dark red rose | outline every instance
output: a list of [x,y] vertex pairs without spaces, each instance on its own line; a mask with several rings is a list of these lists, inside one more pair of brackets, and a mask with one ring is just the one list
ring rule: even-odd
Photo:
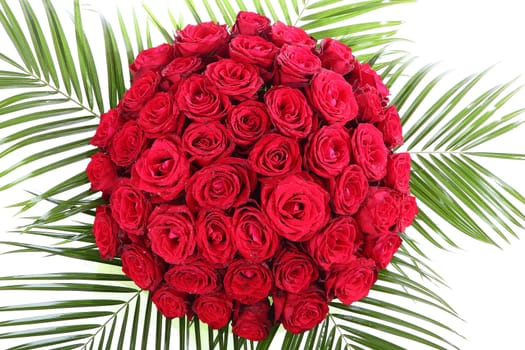
[[126,181],[121,183],[113,192],[110,199],[110,203],[112,211],[112,215],[119,225],[121,229],[131,234],[136,234],[141,235],[145,233],[146,225],[151,209],[151,205],[142,192],[130,184],[130,183]]
[[341,42],[331,38],[326,38],[321,41],[319,54],[323,67],[331,70],[342,75],[345,75],[353,70],[355,65],[353,56],[351,48]]
[[235,24],[232,29],[232,34],[236,35],[238,34],[252,36],[266,35],[269,31],[271,22],[267,17],[260,15],[256,13],[244,11],[240,11],[237,15]]
[[160,77],[158,73],[154,71],[148,71],[133,81],[133,83],[129,89],[125,92],[123,97],[119,104],[119,106],[122,116],[126,119],[135,119],[145,103],[153,97],[157,91],[158,86],[160,82]]
[[96,209],[95,217],[93,225],[93,232],[96,244],[99,250],[100,257],[105,260],[111,260],[116,256],[119,245],[118,237],[119,229],[117,222],[112,218],[110,206],[106,205],[99,205]]
[[229,37],[226,25],[221,25],[211,22],[205,22],[195,25],[189,24],[183,29],[177,31],[177,35],[175,37],[175,49],[177,54],[181,56],[200,56],[209,57],[217,55],[223,55],[227,49],[227,45]]
[[161,204],[152,211],[147,224],[148,236],[151,242],[151,250],[170,264],[179,264],[185,262],[193,253],[195,249],[195,226],[192,214],[185,205]]
[[87,176],[91,184],[91,191],[102,191],[106,195],[110,195],[118,183],[118,179],[117,170],[114,164],[111,160],[109,156],[101,152],[97,152],[91,156],[91,159],[86,169]]
[[395,106],[389,106],[384,112],[385,117],[383,121],[378,124],[378,129],[382,132],[386,146],[390,149],[392,149],[403,144],[402,127],[400,118]]
[[298,142],[294,139],[289,138],[281,135],[272,133],[264,136],[255,144],[249,154],[248,160],[252,168],[260,175],[270,177],[275,177],[297,172],[301,170],[302,161],[300,148]]
[[167,283],[180,291],[192,294],[205,294],[217,291],[220,286],[220,279],[221,277],[217,270],[205,260],[194,256],[181,265],[174,265],[165,273],[164,278]]
[[279,235],[291,241],[305,241],[313,237],[319,230],[325,226],[329,219],[330,214],[329,201],[329,195],[321,186],[314,182],[299,175],[289,175],[274,183],[263,184],[261,192],[261,200],[263,209],[269,219],[271,224]]
[[190,174],[189,163],[180,147],[178,140],[174,139],[162,138],[154,141],[150,149],[145,150],[132,169],[132,182],[140,189],[164,200],[171,200],[176,198],[183,191]]
[[163,66],[167,65],[174,57],[174,49],[173,45],[169,44],[161,44],[161,45],[144,50],[139,53],[132,64],[129,67],[133,75],[136,76],[144,73],[151,70],[157,70]]
[[285,329],[295,334],[298,334],[311,329],[322,322],[329,312],[327,300],[324,293],[319,287],[311,286],[306,290],[298,294],[281,292],[277,295],[273,296],[275,315],[275,320],[280,320]]
[[302,252],[298,249],[289,248],[285,248],[278,253],[273,263],[273,269],[276,287],[290,293],[299,293],[305,290],[318,279],[319,275],[316,264],[315,263],[310,256]]
[[194,173],[194,174],[187,183],[186,190],[186,201],[192,210],[196,211],[202,208],[207,209],[211,208],[226,209],[233,207],[237,207],[247,202],[251,193],[255,187],[256,183],[256,179],[255,175],[249,168],[248,162],[244,159],[229,157],[231,158],[223,158],[217,162],[209,165]]
[[210,327],[214,329],[219,329],[225,326],[229,323],[233,308],[233,302],[223,293],[214,293],[212,294],[199,295],[195,300],[193,304],[193,310],[200,320],[205,323]]
[[408,193],[410,190],[409,182],[410,178],[410,170],[411,158],[409,153],[398,153],[389,155],[388,159],[387,168],[387,174],[385,178],[385,184],[390,187],[400,192],[404,193]]
[[367,196],[366,200],[357,214],[356,218],[362,231],[372,235],[378,235],[387,234],[395,229],[399,221],[400,213],[400,199],[396,192],[386,187],[370,187]]
[[314,54],[310,48],[306,47],[286,45],[286,43],[281,49],[276,58],[276,73],[274,77],[274,83],[277,85],[286,85],[296,87],[302,87],[307,85],[310,81],[314,74],[318,73],[321,69],[321,60]]
[[109,146],[111,139],[116,132],[122,127],[124,121],[120,117],[117,109],[112,109],[107,112],[102,114],[100,117],[100,121],[95,134],[89,143],[92,145],[101,148],[106,148]]
[[271,227],[265,214],[257,208],[253,206],[243,206],[236,209],[233,218],[233,240],[239,252],[245,259],[257,262],[261,262],[273,257],[279,247],[280,243],[279,237]]
[[150,252],[149,250],[142,246],[137,244],[129,244],[124,247],[121,255],[122,267],[122,271],[130,278],[134,281],[137,286],[143,289],[152,291],[162,282],[163,270],[162,262],[158,261]]
[[327,226],[317,235],[307,242],[306,247],[309,254],[324,271],[331,271],[334,267],[343,265],[348,263],[356,258],[356,254],[362,243],[362,235],[357,224],[353,218],[349,216],[341,216],[331,220]]
[[176,92],[176,97],[179,108],[185,113],[187,117],[196,121],[203,122],[213,120],[218,120],[224,118],[231,106],[231,104],[227,96],[221,93],[216,87],[209,84],[205,78],[199,75],[193,75],[181,82]]
[[135,121],[127,121],[124,125],[113,137],[109,149],[109,154],[113,162],[118,166],[125,167],[133,164],[140,154],[145,145],[146,140],[143,132]]
[[313,129],[313,114],[301,90],[295,88],[284,86],[274,86],[267,91],[264,97],[265,102],[267,106],[271,120],[275,126],[283,135],[299,139],[307,137]]
[[330,180],[330,189],[332,202],[335,213],[342,215],[351,215],[355,214],[366,197],[368,190],[368,181],[362,169],[358,165],[352,164],[345,168],[339,176]]
[[185,130],[182,139],[182,145],[184,150],[190,154],[190,161],[196,161],[200,166],[204,166],[216,161],[221,158],[230,156],[234,149],[235,145],[232,139],[231,133],[220,123],[216,121],[211,121],[203,123],[191,123]]
[[207,261],[219,267],[223,267],[227,265],[232,261],[236,251],[233,239],[231,217],[227,216],[223,211],[214,209],[208,210],[200,210],[197,219],[197,246],[200,253]]
[[146,103],[140,112],[137,122],[138,126],[141,127],[147,137],[152,138],[156,138],[173,133],[180,135],[181,130],[184,123],[184,117],[180,112],[171,94],[164,92],[158,92],[153,98]]
[[377,181],[381,179],[386,175],[387,169],[387,164],[388,150],[384,144],[382,133],[371,124],[360,123],[354,131],[351,141],[351,146],[354,160],[363,170],[365,175],[369,181]]
[[272,326],[272,322],[270,316],[271,308],[268,299],[264,299],[252,305],[245,305],[239,306],[239,310],[235,312],[232,321],[232,331],[234,335],[253,341],[262,341],[267,337]]
[[257,263],[242,259],[234,260],[228,267],[224,279],[224,286],[227,296],[244,304],[253,304],[267,297],[273,285],[272,274],[267,264]]
[[367,257],[372,259],[376,262],[377,269],[385,269],[390,262],[393,256],[400,246],[403,241],[397,233],[390,233],[383,235],[374,237],[372,236],[367,236],[365,242],[363,254]]
[[240,62],[257,66],[262,77],[265,81],[269,81],[273,75],[272,69],[275,58],[279,50],[274,44],[258,36],[254,36],[238,35],[230,41],[229,50],[230,58]]
[[338,124],[342,125],[355,118],[358,112],[358,106],[353,93],[352,86],[344,80],[341,75],[329,70],[323,69],[319,74],[315,75],[306,91],[309,100],[312,105],[329,124]]
[[233,139],[238,146],[243,147],[248,147],[252,145],[266,133],[270,127],[270,119],[265,105],[261,102],[248,100],[240,103],[231,109],[227,119],[227,125],[233,136]]
[[152,302],[156,305],[157,309],[167,318],[179,318],[191,314],[190,309],[191,311],[189,299],[186,293],[183,293],[168,285],[163,284],[152,293],[151,298]]
[[357,103],[359,107],[359,113],[357,118],[360,122],[371,123],[376,123],[384,120],[385,116],[383,112],[383,109],[381,96],[378,95],[375,89],[371,88],[364,89],[366,90],[361,90],[355,95]]
[[356,65],[351,78],[353,81],[352,85],[356,86],[362,89],[366,89],[367,87],[371,87],[375,89],[381,98],[384,99],[389,95],[389,91],[382,81],[381,77],[377,73],[375,70],[373,70],[369,64],[356,64]]
[[258,91],[263,84],[263,79],[259,76],[258,71],[253,65],[247,64],[231,59],[222,59],[208,65],[204,74],[210,83],[216,87],[222,94],[226,95],[235,101],[251,100],[256,99],[256,95]]
[[307,148],[306,162],[310,170],[318,176],[326,178],[332,178],[340,174],[343,170],[350,162],[350,137],[347,130],[343,126],[335,125],[324,126],[311,136]]
[[418,209],[417,205],[416,198],[410,195],[405,194],[401,196],[400,215],[399,221],[397,229],[398,232],[404,232],[412,223],[414,219],[418,213]]
[[276,46],[281,47],[285,44],[300,46],[304,46],[310,48],[315,48],[316,44],[316,40],[310,36],[302,29],[298,27],[290,25],[287,25],[279,21],[274,24],[271,29],[270,36],[272,41]]
[[348,263],[343,269],[330,272],[327,277],[325,284],[329,298],[336,297],[345,305],[349,305],[367,296],[371,288],[377,280],[378,277],[375,263],[372,259],[358,258]]
[[175,87],[184,79],[198,72],[204,68],[204,63],[200,57],[196,56],[188,56],[186,57],[180,57],[174,58],[161,72],[161,77],[170,83],[163,83],[163,87],[169,88],[171,86]]

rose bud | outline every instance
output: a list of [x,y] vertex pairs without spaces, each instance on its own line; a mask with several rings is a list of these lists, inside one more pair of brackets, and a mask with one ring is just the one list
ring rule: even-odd
[[127,181],[123,181],[113,192],[110,199],[110,204],[113,218],[116,220],[122,230],[134,235],[141,235],[145,233],[147,221],[151,210],[151,204],[141,191],[133,186]]
[[107,112],[102,114],[100,117],[100,121],[95,134],[89,143],[92,145],[101,148],[107,148],[113,136],[123,125],[123,121],[120,117],[117,109],[112,109]]
[[100,257],[105,260],[111,260],[116,256],[119,245],[118,237],[119,229],[117,222],[111,217],[111,209],[109,205],[99,205],[96,209],[95,217],[93,225],[93,232],[95,239],[95,241],[99,251]]
[[233,302],[223,293],[215,293],[211,294],[198,295],[193,304],[193,310],[200,320],[205,323],[210,327],[214,329],[219,329],[225,326],[229,323],[233,308]]
[[362,231],[371,235],[378,235],[387,234],[396,229],[399,221],[400,213],[400,196],[390,188],[384,187],[370,187],[366,200],[357,214],[356,219]]
[[126,167],[134,163],[144,148],[146,140],[144,134],[135,121],[129,121],[117,132],[116,132],[111,141],[109,148],[109,153],[112,161],[117,165],[121,167]]
[[289,248],[283,248],[277,255],[273,263],[273,269],[276,287],[290,293],[299,293],[305,290],[318,279],[319,275],[316,264],[314,262],[311,257],[297,249]]
[[264,299],[252,305],[238,305],[239,310],[234,312],[232,323],[232,331],[235,335],[253,341],[262,341],[267,337],[272,326],[272,322],[270,316],[271,308],[268,299]]
[[206,260],[194,256],[188,260],[183,264],[173,266],[164,274],[164,280],[170,285],[180,291],[192,294],[207,294],[218,290],[221,284],[220,279],[221,277],[217,270],[213,267]]
[[357,93],[355,95],[356,100],[359,107],[359,112],[357,118],[360,122],[369,123],[377,123],[382,121],[385,117],[383,110],[382,102],[381,98],[373,88],[368,88],[364,90],[361,90]]
[[146,137],[151,138],[158,138],[173,133],[180,135],[181,130],[184,123],[184,117],[180,112],[171,94],[164,92],[159,92],[150,99],[140,111],[137,123],[145,133]]
[[143,289],[152,291],[161,283],[163,272],[163,263],[154,257],[149,250],[142,246],[137,244],[130,244],[125,246],[124,247],[121,255],[122,267],[122,271],[130,278],[134,281],[137,286]]
[[372,236],[368,235],[365,241],[363,252],[364,256],[365,256],[374,260],[377,267],[377,269],[385,269],[390,262],[393,256],[400,246],[402,242],[400,236],[396,233],[390,233],[385,235],[377,236]]
[[190,316],[191,314],[190,302],[187,294],[179,291],[169,285],[163,284],[154,291],[151,296],[152,301],[160,312],[167,318],[179,318],[187,315]]
[[326,178],[332,178],[340,174],[343,170],[350,162],[350,137],[347,130],[344,127],[335,125],[325,126],[312,135],[307,145],[306,156],[306,162],[310,170],[318,176]]
[[351,75],[350,80],[353,86],[364,90],[370,87],[374,88],[382,99],[386,99],[389,94],[389,90],[384,84],[381,78],[374,69],[373,70],[369,64],[361,64],[357,63]]
[[302,29],[298,27],[290,25],[287,25],[279,21],[278,20],[271,28],[270,36],[271,40],[276,46],[281,47],[285,44],[300,46],[304,46],[313,49],[316,45],[316,40],[310,36]]
[[204,68],[204,63],[200,57],[196,56],[188,56],[186,57],[179,57],[175,58],[168,64],[164,68],[161,72],[161,75],[164,80],[168,82],[167,85],[164,81],[163,86],[166,85],[166,87],[172,86],[174,87],[178,86],[183,79],[187,78],[195,73],[197,73]]
[[118,179],[117,170],[114,163],[111,160],[109,156],[101,152],[97,152],[91,156],[91,159],[86,169],[87,176],[91,184],[91,191],[102,191],[104,196],[110,195],[118,183]]
[[269,268],[266,264],[256,263],[243,259],[234,260],[228,267],[224,279],[224,287],[227,296],[244,304],[253,304],[267,297],[273,285],[272,274]]
[[294,87],[302,87],[307,85],[310,81],[314,74],[318,73],[321,69],[321,60],[314,54],[313,54],[311,49],[305,47],[297,46],[284,45],[280,51],[276,58],[276,73],[274,77],[274,85],[286,85]]
[[397,229],[397,232],[404,232],[412,223],[414,219],[418,213],[418,209],[416,201],[416,198],[410,195],[401,195],[400,214],[399,221]]
[[331,70],[337,73],[342,75],[346,75],[354,69],[354,59],[351,48],[344,44],[334,39],[330,38],[326,38],[321,41],[319,54],[323,67]]
[[260,175],[273,178],[291,173],[300,172],[302,160],[300,148],[297,140],[280,135],[271,133],[264,136],[256,143],[250,152],[248,158],[251,167]]
[[377,125],[378,129],[382,132],[386,146],[390,149],[392,149],[403,144],[402,127],[400,118],[395,106],[390,106],[383,112],[385,116],[384,120]]
[[361,167],[354,164],[352,164],[343,169],[342,173],[334,179],[330,179],[330,188],[332,204],[336,213],[342,215],[353,215],[358,211],[368,192],[368,181]]
[[132,64],[129,67],[132,74],[136,77],[148,71],[153,70],[157,70],[161,67],[166,65],[173,59],[174,55],[174,49],[173,45],[169,44],[161,44],[161,45],[144,50],[139,53]]
[[177,35],[175,37],[175,50],[178,56],[192,56],[211,57],[216,55],[221,56],[225,54],[229,37],[226,25],[221,25],[210,22],[204,22],[196,25],[189,24],[183,29],[177,31]]
[[275,57],[280,50],[272,43],[260,37],[254,36],[239,35],[230,40],[229,49],[230,58],[243,63],[255,65],[259,68],[259,72],[264,81],[269,82],[273,75],[273,68]]
[[328,275],[325,284],[329,298],[336,297],[345,305],[349,305],[367,296],[371,288],[377,280],[377,272],[375,264],[373,260],[364,258],[359,258],[350,262],[343,268],[339,270],[331,271]]
[[233,239],[231,217],[227,216],[223,211],[216,209],[211,209],[207,210],[200,210],[198,214],[196,225],[197,233],[197,246],[200,253],[206,260],[215,266],[221,268],[226,266],[232,261],[236,251]]
[[232,29],[232,34],[235,35],[241,34],[251,36],[263,36],[267,34],[270,30],[270,26],[271,22],[267,17],[260,15],[256,13],[244,11],[240,11],[237,15],[235,24]]
[[118,106],[122,117],[127,120],[136,119],[140,111],[146,102],[147,102],[154,96],[157,91],[158,86],[160,82],[160,77],[158,73],[154,71],[148,71],[135,79],[129,89],[124,94]]
[[371,124],[362,123],[357,126],[353,133],[351,141],[351,147],[353,154],[353,159],[363,170],[365,175],[369,181],[377,181],[381,179],[386,175],[387,169],[387,165],[388,151],[384,144],[383,137],[380,131]]
[[248,100],[249,101],[244,101],[232,108],[227,118],[227,126],[231,133],[235,144],[240,147],[246,148],[252,145],[264,135],[270,129],[270,119],[265,105],[261,102]]
[[388,159],[387,168],[387,174],[384,180],[386,185],[400,192],[405,193],[409,192],[410,190],[409,182],[410,178],[410,167],[411,159],[409,153],[398,153],[389,155]]

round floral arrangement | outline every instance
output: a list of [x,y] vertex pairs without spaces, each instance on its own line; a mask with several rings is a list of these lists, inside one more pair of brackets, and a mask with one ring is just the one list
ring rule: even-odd
[[328,312],[328,303],[335,298],[348,305],[365,297],[376,281],[378,270],[386,268],[402,241],[400,235],[412,222],[417,212],[416,199],[409,194],[410,155],[392,151],[402,143],[401,122],[395,106],[389,104],[389,90],[369,64],[358,62],[347,45],[329,38],[318,42],[301,29],[278,22],[272,25],[267,17],[248,12],[240,12],[232,29],[212,22],[190,25],[177,32],[174,44],[164,44],[141,52],[130,67],[133,74],[132,84],[116,108],[104,113],[91,143],[99,148],[86,169],[93,191],[101,191],[107,203],[97,207],[93,231],[100,254],[105,260],[120,257],[123,270],[140,288],[151,291],[152,300],[165,317],[196,317],[213,328],[221,328],[232,322],[232,333],[251,340],[263,340],[278,322],[293,333],[303,332],[322,322]]

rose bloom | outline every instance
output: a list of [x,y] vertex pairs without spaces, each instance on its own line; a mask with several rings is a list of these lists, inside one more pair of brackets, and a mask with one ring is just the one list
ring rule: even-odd
[[259,76],[258,71],[255,66],[236,61],[232,59],[222,59],[208,65],[204,74],[208,81],[216,87],[223,94],[236,101],[253,100],[257,98],[256,94],[263,84],[263,79]]
[[94,222],[93,225],[93,232],[96,244],[99,250],[100,257],[105,260],[111,260],[116,256],[119,245],[118,237],[119,229],[117,222],[111,217],[111,210],[109,205],[99,205],[96,209]]
[[157,91],[158,86],[160,82],[160,77],[158,73],[154,71],[149,71],[134,79],[129,89],[124,94],[118,106],[122,116],[126,119],[135,119],[145,103],[153,97]]
[[110,204],[113,218],[116,220],[122,230],[126,231],[127,233],[141,235],[145,233],[146,225],[151,209],[151,202],[146,198],[142,192],[127,181],[123,181],[113,192],[110,199]]
[[418,209],[415,197],[407,194],[401,195],[400,214],[399,221],[397,229],[398,232],[404,232],[406,228],[410,226],[418,213]]
[[215,293],[200,295],[193,301],[193,310],[200,320],[205,323],[210,327],[214,329],[219,329],[225,326],[229,323],[233,308],[233,302],[223,293]]
[[410,167],[411,159],[409,153],[397,153],[389,155],[388,159],[387,168],[387,174],[384,180],[386,185],[400,192],[404,193],[408,193],[410,190],[409,182],[410,178]]
[[192,294],[205,294],[217,291],[220,286],[220,279],[221,277],[217,270],[205,260],[199,257],[193,256],[183,264],[173,266],[165,273],[164,278],[166,282],[177,290]]
[[229,53],[231,58],[239,62],[242,62],[248,64],[252,64],[258,67],[261,76],[266,82],[270,81],[273,75],[273,67],[276,55],[280,51],[274,44],[260,37],[256,36],[239,35],[231,39],[229,46]]
[[308,143],[307,150],[306,162],[310,170],[318,176],[326,178],[332,178],[340,174],[343,170],[350,162],[350,137],[347,130],[344,127],[336,125],[332,125],[323,127],[313,134]]
[[157,92],[144,106],[140,112],[137,122],[138,126],[144,131],[146,136],[150,138],[157,138],[171,133],[175,133],[179,135],[184,123],[184,117],[180,112],[171,94],[164,92]]
[[356,62],[355,67],[350,78],[353,86],[356,86],[361,89],[365,89],[368,87],[374,88],[382,99],[386,99],[389,94],[389,90],[384,84],[381,78],[377,73],[368,63],[364,64],[360,64]]
[[402,127],[400,118],[395,106],[390,106],[383,112],[385,116],[384,120],[382,122],[378,123],[377,128],[382,132],[386,146],[390,149],[392,149],[403,144]]
[[272,272],[266,264],[253,262],[243,259],[239,259],[232,262],[228,267],[225,274],[223,283],[227,296],[244,304],[253,304],[267,297],[273,285]]
[[321,70],[321,61],[309,48],[298,46],[293,46],[284,44],[276,58],[276,74],[274,77],[274,85],[286,85],[294,87],[299,87],[306,86],[310,81],[313,75],[317,73]]
[[226,25],[221,25],[210,22],[205,22],[195,25],[189,24],[183,29],[177,31],[177,35],[175,37],[175,49],[178,56],[194,56],[211,57],[217,55],[223,55],[227,48],[227,44],[229,37]]
[[385,146],[381,132],[371,124],[362,123],[357,126],[353,133],[351,141],[351,146],[354,160],[363,170],[365,175],[369,181],[377,181],[381,179],[386,175],[387,169],[387,164],[388,150]]
[[325,284],[329,298],[336,297],[345,305],[349,305],[367,296],[371,288],[377,280],[377,272],[375,262],[371,259],[359,258],[350,262],[343,268],[339,270],[331,271],[328,275]]
[[190,160],[194,161],[201,166],[210,164],[221,158],[230,156],[234,149],[235,145],[233,141],[231,133],[220,123],[216,121],[201,123],[190,123],[185,130],[182,139],[182,148],[191,155]]
[[344,44],[332,38],[324,38],[320,44],[320,51],[319,55],[323,67],[331,70],[342,75],[345,75],[354,69],[354,59],[351,48]]
[[382,121],[385,117],[383,110],[382,102],[381,98],[376,91],[372,88],[367,88],[359,92],[355,96],[356,100],[359,107],[359,112],[357,118],[360,122],[373,123],[377,123]]
[[167,65],[174,57],[174,49],[173,45],[169,44],[161,44],[161,45],[144,50],[139,53],[132,64],[129,67],[132,73],[135,77],[147,71],[156,70],[163,66]]
[[330,179],[330,188],[332,204],[336,213],[342,215],[353,215],[358,211],[368,192],[368,181],[361,167],[354,164],[352,164],[343,169],[342,173],[334,179]]
[[287,25],[279,21],[278,20],[271,28],[270,36],[271,40],[276,46],[281,47],[285,44],[300,46],[304,46],[310,48],[315,48],[316,40],[310,36],[302,29],[298,27],[290,25]]
[[299,293],[307,289],[312,284],[318,280],[319,274],[315,263],[310,256],[302,252],[298,249],[288,248],[283,248],[277,255],[273,263],[273,269],[276,287],[287,292],[294,293]]
[[91,159],[86,169],[87,176],[91,184],[91,191],[102,191],[104,195],[109,195],[118,184],[118,179],[117,170],[114,164],[111,160],[109,156],[101,152],[97,152],[91,156]]
[[146,140],[144,134],[135,121],[128,121],[113,137],[109,149],[109,153],[112,161],[117,165],[122,167],[126,167],[134,163],[140,154],[145,145]]
[[[185,57],[179,57],[175,58],[161,70],[161,75],[164,80],[163,85],[170,86],[177,86],[183,79],[187,78],[195,73],[197,73],[204,68],[204,63],[200,57],[196,56],[189,56]],[[166,81],[168,82],[166,85]]]
[[387,234],[375,237],[371,236],[367,236],[364,247],[363,253],[365,256],[374,260],[377,267],[377,269],[385,269],[390,262],[393,256],[400,246],[402,242],[401,238],[396,232]]
[[205,259],[216,267],[222,267],[226,266],[232,261],[236,251],[235,245],[233,241],[233,232],[232,219],[222,211],[217,209],[211,209],[207,210],[200,210],[196,221],[197,237],[196,236],[198,250]]
[[149,250],[142,246],[137,244],[129,244],[124,247],[121,256],[122,266],[122,270],[128,277],[132,279],[139,288],[152,291],[161,283],[163,274],[163,264],[154,257]]
[[302,161],[300,148],[297,140],[280,135],[271,133],[264,136],[257,142],[249,153],[248,160],[254,171],[263,176],[270,177],[275,177],[297,172],[301,171],[301,165]]
[[244,11],[240,11],[237,15],[235,24],[232,29],[232,35],[237,35],[239,34],[251,36],[265,35],[269,32],[271,23],[267,17],[260,15],[256,13]]
[[237,146],[244,147],[248,147],[252,145],[268,131],[270,127],[270,119],[265,105],[261,102],[248,100],[249,101],[244,101],[233,107],[227,117],[227,123],[228,130],[230,130],[234,141]]
[[389,188],[385,187],[370,187],[365,202],[357,214],[356,219],[362,231],[372,235],[378,235],[387,234],[396,229],[399,221],[400,213],[400,199],[396,192]]
[[151,296],[152,301],[160,312],[167,318],[179,318],[190,314],[190,302],[188,297],[186,293],[181,292],[174,288],[168,285],[163,284],[154,291]]
[[95,134],[89,143],[92,145],[103,149],[108,147],[110,141],[113,136],[123,125],[123,121],[120,117],[117,109],[112,109],[107,112],[102,114]]
[[236,308],[240,309],[235,311],[232,321],[232,332],[236,335],[252,341],[262,341],[267,337],[272,326],[272,322],[270,316],[271,308],[268,299],[264,299],[252,305],[240,305]]

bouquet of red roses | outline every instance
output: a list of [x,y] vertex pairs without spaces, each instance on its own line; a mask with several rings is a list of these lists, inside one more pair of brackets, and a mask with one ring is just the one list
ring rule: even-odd
[[327,317],[329,301],[336,297],[346,305],[365,297],[377,279],[377,271],[386,267],[401,243],[400,233],[410,225],[418,209],[409,188],[410,158],[407,153],[392,153],[402,142],[400,118],[394,105],[389,105],[389,91],[370,65],[358,61],[347,46],[330,38],[318,43],[301,29],[278,22],[272,25],[267,17],[242,11],[231,29],[212,22],[190,25],[177,32],[174,44],[164,44],[141,52],[130,67],[133,74],[132,84],[116,108],[104,113],[91,143],[99,148],[86,169],[94,191],[101,191],[108,204],[98,205],[93,229],[100,255],[106,259],[121,258],[123,271],[141,288],[150,291],[153,302],[166,317],[195,316],[213,328],[225,327],[231,320],[233,333],[251,340],[264,340],[275,323],[296,334],[310,329]]

